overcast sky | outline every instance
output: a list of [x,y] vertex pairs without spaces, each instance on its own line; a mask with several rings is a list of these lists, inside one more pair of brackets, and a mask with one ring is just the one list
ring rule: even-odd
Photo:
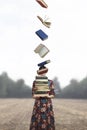
[[[87,58],[86,60],[87,54],[87,0],[45,0],[45,1],[48,5],[47,9],[41,7],[36,1],[37,0],[0,0],[0,75],[3,71],[7,72],[10,77],[14,80],[16,80],[22,78],[25,80],[26,84],[31,85],[36,76],[36,72],[38,68],[37,64],[43,61],[50,59],[51,61],[52,62],[46,65],[47,66],[49,70],[47,74],[48,78],[53,79],[56,75],[62,87],[68,84],[71,79],[74,78],[78,80],[80,80],[86,76],[87,76]],[[41,43],[45,45],[49,48],[50,52],[43,58],[42,58],[37,54],[33,50]],[[51,19],[48,21],[52,22],[51,28],[47,28],[38,20],[37,15],[41,16],[43,19],[46,15],[47,16]],[[44,41],[41,40],[34,32],[38,30],[41,29],[48,35],[48,39]]]

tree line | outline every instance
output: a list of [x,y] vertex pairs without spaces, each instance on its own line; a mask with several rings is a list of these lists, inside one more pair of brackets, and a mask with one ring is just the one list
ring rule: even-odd
[[60,93],[59,97],[66,98],[72,98],[76,99],[74,98],[79,99],[87,99],[87,77],[86,77],[80,81],[75,80],[77,79],[72,79],[69,84],[70,85],[68,85],[62,89],[61,93]]
[[20,79],[16,81],[14,81],[10,78],[9,77],[7,73],[5,72],[3,72],[0,76],[0,98],[25,98],[23,97],[27,98],[31,97],[31,88],[27,85],[25,83],[23,79]]
[[[30,86],[25,84],[25,81],[23,79],[19,79],[16,81],[15,81],[10,78],[9,77],[7,73],[5,72],[3,72],[0,76],[0,98],[31,98],[32,96],[32,91]],[[63,88],[61,88],[60,82],[59,82],[57,77],[54,77],[53,81],[54,83],[56,96],[55,94],[56,99],[57,98],[72,98],[76,99],[74,98],[83,99],[87,99],[87,77],[86,77],[80,81],[75,80],[77,79],[72,79],[68,85]]]

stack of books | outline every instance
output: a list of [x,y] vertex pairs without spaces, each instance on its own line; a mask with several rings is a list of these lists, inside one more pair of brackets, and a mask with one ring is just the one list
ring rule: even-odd
[[35,91],[34,96],[48,96],[49,94],[50,88],[49,90],[48,81],[48,77],[46,76],[36,76],[35,85],[36,90]]

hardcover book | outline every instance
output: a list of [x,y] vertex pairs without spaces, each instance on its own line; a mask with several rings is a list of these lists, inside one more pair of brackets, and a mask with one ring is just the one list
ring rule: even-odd
[[48,77],[46,76],[36,76],[35,78],[39,80],[40,79],[45,80],[43,79],[48,79]]
[[44,20],[39,16],[36,17],[41,21],[41,22],[43,25],[49,28],[50,28],[51,24],[52,23],[46,20]]
[[49,50],[45,45],[41,44],[38,46],[37,46],[35,50],[34,51],[34,52],[39,54],[42,59],[49,51]]
[[35,32],[39,37],[41,40],[46,40],[48,37],[48,35],[40,29],[41,30],[39,30]]
[[48,60],[44,61],[38,64],[39,67],[40,65],[40,67],[45,65],[51,62],[49,61],[51,60]]
[[45,69],[37,70],[37,74],[40,75],[42,75],[48,72],[48,68],[43,68]]
[[43,1],[45,0],[36,0],[42,7],[47,8],[49,6]]

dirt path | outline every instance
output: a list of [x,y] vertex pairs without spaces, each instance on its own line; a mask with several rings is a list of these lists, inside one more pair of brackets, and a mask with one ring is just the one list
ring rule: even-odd
[[[57,99],[53,99],[53,104],[55,115],[55,120],[56,130],[87,130],[87,100],[67,100]],[[29,99],[0,99],[0,130],[29,130],[30,120],[32,112],[34,101],[35,100]]]

